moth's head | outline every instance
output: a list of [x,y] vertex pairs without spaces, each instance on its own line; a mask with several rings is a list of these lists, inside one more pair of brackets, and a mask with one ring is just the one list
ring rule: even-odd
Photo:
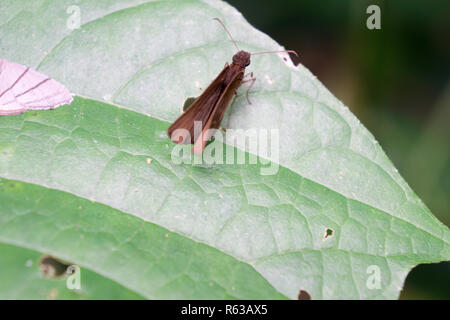
[[252,55],[248,52],[241,50],[242,51],[238,51],[232,58],[233,64],[239,65],[239,66],[244,68],[248,66],[250,63],[250,55]]

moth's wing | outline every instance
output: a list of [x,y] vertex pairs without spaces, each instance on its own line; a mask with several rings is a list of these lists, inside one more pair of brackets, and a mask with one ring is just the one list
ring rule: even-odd
[[44,75],[23,65],[0,59],[0,115],[12,115],[21,113],[29,110],[52,109],[65,104],[70,104],[73,100],[72,96],[68,90],[61,84],[55,80]]
[[220,104],[216,110],[212,118],[211,127],[216,129],[219,128],[227,108],[234,95],[236,91],[240,86],[244,75],[244,71],[239,73],[238,72],[224,91],[221,97]]
[[202,153],[207,141],[211,140],[212,131],[207,132],[210,129],[215,129],[219,128],[221,122],[226,111],[228,105],[232,99],[236,91],[241,84],[244,75],[243,71],[236,74],[233,78],[220,96],[218,104],[208,118],[206,123],[203,128],[202,133],[197,139],[194,144],[193,150],[195,154],[200,154]]
[[[187,110],[168,128],[168,136],[176,143],[194,143],[194,121],[201,121],[203,127],[214,108],[224,89],[223,85],[229,66],[227,65],[211,83],[202,93],[199,97],[197,97]],[[190,139],[189,140],[183,132],[174,132],[178,129],[183,129],[188,131],[190,135]],[[172,137],[173,132],[176,134]]]

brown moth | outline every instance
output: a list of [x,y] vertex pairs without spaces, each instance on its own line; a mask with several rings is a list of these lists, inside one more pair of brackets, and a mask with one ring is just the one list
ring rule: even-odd
[[[202,153],[207,142],[211,137],[213,129],[218,129],[221,123],[226,110],[233,96],[237,96],[237,90],[243,83],[252,81],[246,93],[247,101],[250,103],[248,99],[248,92],[256,79],[251,73],[249,78],[245,79],[245,69],[250,63],[250,56],[256,54],[268,53],[289,52],[297,55],[296,51],[288,50],[251,53],[239,49],[236,43],[220,19],[214,18],[221,24],[238,50],[238,52],[233,56],[231,65],[227,62],[224,68],[200,96],[196,98],[189,108],[168,128],[168,135],[174,143],[194,144],[193,148],[193,152],[198,155]],[[194,128],[196,122],[201,124],[201,134],[196,136]]]

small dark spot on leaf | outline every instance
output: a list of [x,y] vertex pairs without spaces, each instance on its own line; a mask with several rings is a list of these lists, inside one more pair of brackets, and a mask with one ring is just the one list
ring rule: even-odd
[[15,186],[15,184],[11,183],[9,186],[12,188],[16,187]]
[[197,98],[193,97],[190,97],[186,99],[183,106],[183,111],[186,111],[191,105],[195,100]]
[[305,290],[300,290],[298,296],[298,300],[311,300],[311,295]]
[[287,58],[285,57],[282,58],[284,59],[282,60],[287,61]]
[[327,228],[323,237],[325,241],[327,238],[328,240],[328,238],[333,236],[334,232],[334,230],[330,228]]
[[6,156],[8,153],[5,151],[3,151],[2,154]]
[[215,141],[215,137],[214,136],[212,137],[211,138],[206,144],[205,147],[209,145],[211,143]]
[[40,269],[42,273],[45,277],[51,278],[55,278],[63,276],[66,272],[68,268],[71,264],[69,264],[51,256],[47,255],[43,257],[42,257],[40,261]]

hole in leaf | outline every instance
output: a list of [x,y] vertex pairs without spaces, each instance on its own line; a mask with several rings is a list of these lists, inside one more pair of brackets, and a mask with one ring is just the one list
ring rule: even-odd
[[311,300],[311,295],[305,290],[300,290],[298,296],[298,300]]
[[334,230],[330,228],[327,228],[323,237],[324,241],[325,240],[333,236],[334,232]]
[[66,274],[68,268],[71,264],[66,263],[51,256],[47,255],[43,257],[42,257],[40,261],[40,269],[42,273],[45,277],[51,278],[55,278],[60,277]]
[[183,112],[185,112],[191,105],[195,100],[197,98],[193,97],[190,97],[186,99],[183,106]]
[[[205,147],[214,142],[215,141],[215,137],[213,135],[210,140],[206,143]],[[214,148],[213,153],[211,156],[215,156],[215,150]]]

